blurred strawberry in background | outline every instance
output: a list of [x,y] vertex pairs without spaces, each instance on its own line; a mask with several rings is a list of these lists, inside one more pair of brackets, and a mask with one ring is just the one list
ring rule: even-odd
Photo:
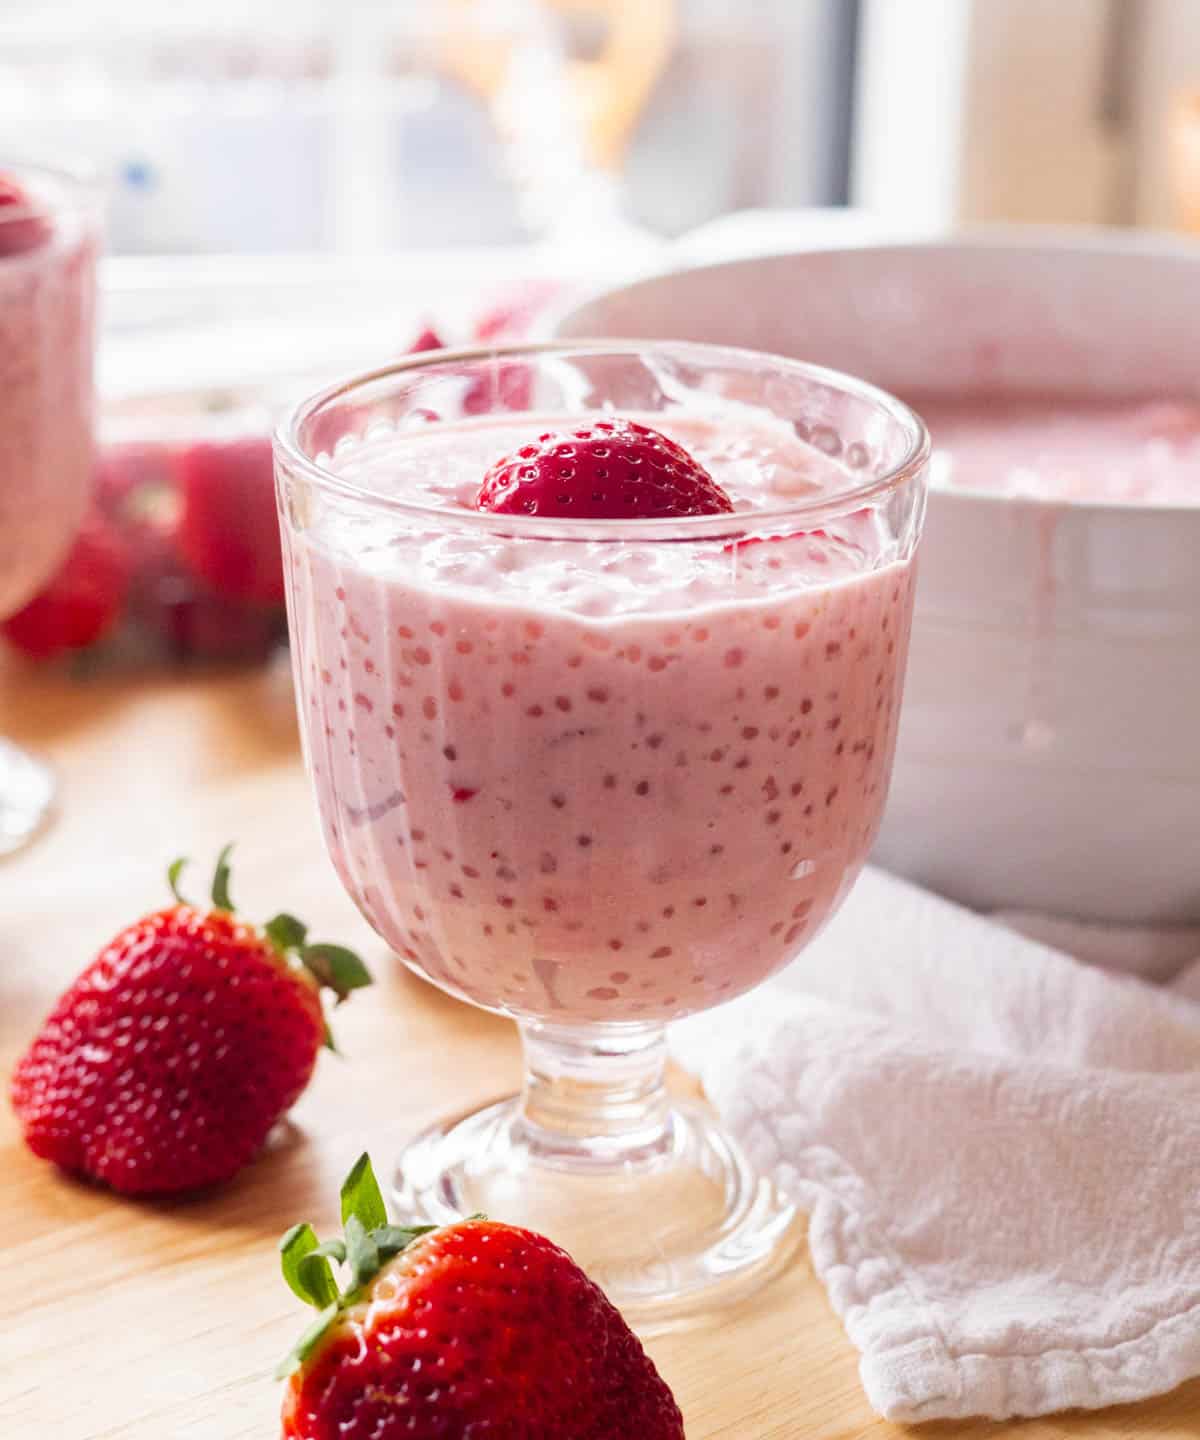
[[3,622],[0,629],[11,644],[33,658],[46,659],[92,646],[110,632],[119,620],[131,580],[129,555],[121,537],[97,511],[88,517],[59,571],[30,603]]
[[267,437],[249,436],[229,439],[199,441],[183,449],[178,459],[181,508],[178,533],[179,552],[196,577],[218,592],[237,600],[264,605],[281,605],[285,597],[279,525],[276,513],[271,440]]

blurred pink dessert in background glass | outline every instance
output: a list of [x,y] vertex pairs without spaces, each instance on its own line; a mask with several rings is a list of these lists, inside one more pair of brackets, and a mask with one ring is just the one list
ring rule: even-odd
[[66,554],[86,509],[92,460],[94,271],[98,237],[97,205],[92,190],[65,176],[31,168],[7,169],[0,161],[0,619],[19,608]]
[[[57,568],[70,550],[87,508],[92,464],[93,375],[95,263],[99,237],[98,197],[86,182],[60,172],[28,166],[9,166],[0,161],[0,621],[18,611]],[[46,767],[0,739],[0,854],[24,845],[47,815],[55,785]]]

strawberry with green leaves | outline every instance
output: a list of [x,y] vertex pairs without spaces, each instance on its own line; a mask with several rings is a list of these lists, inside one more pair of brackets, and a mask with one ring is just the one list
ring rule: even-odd
[[341,946],[309,943],[305,925],[283,912],[260,929],[237,918],[229,891],[229,846],[218,858],[209,907],[189,904],[177,889],[184,861],[171,865],[168,877],[177,902],[120,931],[63,995],[16,1068],[10,1093],[28,1145],[39,1156],[126,1194],[152,1195],[191,1190],[229,1179],[251,1160],[309,1083],[321,1046],[331,1044],[321,994],[329,989],[339,1002],[371,979],[359,956]]
[[[478,1218],[435,1229],[391,1225],[368,1158],[362,1155],[341,1189],[344,1238],[320,1243],[310,1225],[296,1225],[281,1241],[283,1275],[293,1291],[320,1313],[279,1370],[288,1381],[283,1408],[283,1440],[684,1440],[683,1422],[671,1392],[616,1309],[566,1253],[540,1234]],[[334,1264],[346,1273],[342,1289],[335,1279]]]

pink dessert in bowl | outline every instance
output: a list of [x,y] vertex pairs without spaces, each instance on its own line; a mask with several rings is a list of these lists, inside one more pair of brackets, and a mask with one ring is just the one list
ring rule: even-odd
[[1200,402],[1188,398],[997,393],[919,396],[912,400],[937,439],[930,473],[935,486],[1052,501],[1082,501],[1141,506],[1200,505]]
[[[315,399],[284,424],[276,443],[293,653],[308,760],[330,853],[344,884],[374,928],[415,969],[446,990],[521,1021],[529,1070],[524,1096],[423,1136],[405,1150],[397,1188],[407,1212],[444,1215],[498,1205],[579,1244],[623,1303],[653,1320],[697,1308],[767,1272],[786,1250],[793,1208],[754,1173],[707,1113],[670,1105],[663,1087],[665,1021],[732,999],[793,958],[835,908],[861,867],[879,825],[893,754],[912,603],[913,563],[923,504],[925,433],[905,407],[857,382],[782,360],[700,346],[629,348],[617,344],[418,359]],[[649,1199],[636,1180],[646,1166],[669,1191],[639,1240],[606,1251],[587,1216]],[[514,387],[496,385],[494,413],[478,414],[481,381],[525,366],[527,412],[510,410]]]

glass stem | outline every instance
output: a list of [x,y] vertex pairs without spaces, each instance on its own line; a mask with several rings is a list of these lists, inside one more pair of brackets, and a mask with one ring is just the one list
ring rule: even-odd
[[667,1037],[663,1025],[610,1025],[576,1028],[531,1023],[520,1027],[524,1051],[525,1074],[518,1125],[524,1142],[548,1161],[621,1166],[650,1159],[668,1150],[671,1142],[671,1107],[666,1085]]

